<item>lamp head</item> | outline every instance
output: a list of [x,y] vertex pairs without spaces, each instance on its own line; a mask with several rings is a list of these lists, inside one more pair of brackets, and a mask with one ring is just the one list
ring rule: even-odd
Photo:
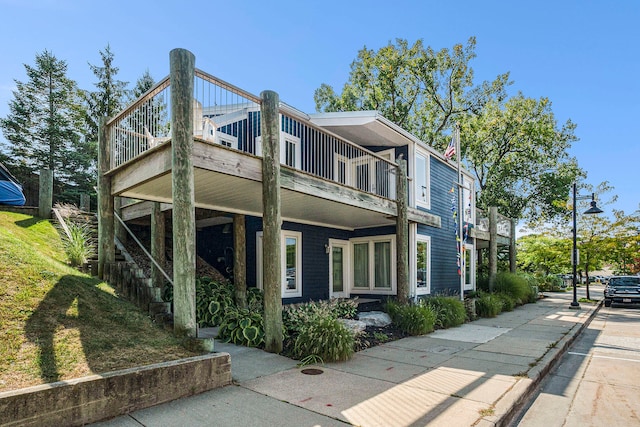
[[592,198],[592,200],[590,203],[590,207],[586,212],[585,210],[584,214],[598,214],[603,212],[604,211],[597,207],[596,201]]

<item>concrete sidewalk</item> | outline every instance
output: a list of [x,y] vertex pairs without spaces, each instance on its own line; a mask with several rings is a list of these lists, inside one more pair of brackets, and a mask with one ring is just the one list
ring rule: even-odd
[[317,366],[323,373],[315,375],[305,375],[294,360],[262,351],[216,342],[216,350],[230,353],[234,385],[132,413],[98,425],[103,426],[214,426],[342,426],[346,425],[369,426],[480,426],[505,425],[526,400],[528,395],[594,315],[600,305],[582,304],[581,310],[570,310],[571,293],[549,294],[535,304],[529,304],[491,319],[482,319],[452,329],[440,330],[425,336],[405,338],[359,352],[350,361]]

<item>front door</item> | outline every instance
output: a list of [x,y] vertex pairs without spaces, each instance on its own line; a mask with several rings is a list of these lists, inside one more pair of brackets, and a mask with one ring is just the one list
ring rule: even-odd
[[348,259],[349,249],[349,242],[347,241],[330,239],[329,244],[329,296],[335,298],[346,298],[349,296],[348,287],[348,268],[349,264]]

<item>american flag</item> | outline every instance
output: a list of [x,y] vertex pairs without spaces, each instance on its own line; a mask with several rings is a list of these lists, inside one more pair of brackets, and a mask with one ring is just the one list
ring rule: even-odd
[[452,138],[444,154],[444,157],[448,160],[452,158],[456,153],[455,138],[455,136],[452,136]]

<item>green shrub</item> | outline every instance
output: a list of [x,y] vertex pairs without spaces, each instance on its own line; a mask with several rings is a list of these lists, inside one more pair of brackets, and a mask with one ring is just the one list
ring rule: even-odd
[[496,295],[487,293],[483,293],[476,300],[476,312],[478,316],[488,318],[496,317],[497,315],[501,313],[503,304],[502,300]]
[[508,294],[503,292],[499,292],[494,295],[499,298],[502,302],[502,312],[506,312],[513,311],[516,305],[516,301],[512,296]]
[[526,278],[520,275],[508,272],[501,272],[496,275],[496,279],[494,288],[494,292],[507,294],[513,297],[517,305],[521,305],[529,301],[531,298],[532,289]]
[[261,313],[244,309],[230,308],[229,307],[225,313],[220,326],[217,338],[223,341],[250,347],[256,347],[264,344],[264,324],[263,317]]
[[386,305],[386,309],[394,324],[400,329],[410,335],[422,335],[430,333],[434,330],[436,319],[436,313],[432,308],[426,305],[419,304],[403,305],[393,301],[388,301]]
[[293,357],[300,360],[304,360],[310,356],[319,358],[325,362],[343,361],[351,358],[354,352],[354,335],[348,328],[337,319],[329,317],[315,319],[301,328],[295,340],[293,351]]
[[[232,283],[223,283],[217,282],[207,277],[196,278],[196,321],[200,327],[207,327],[220,325],[227,310],[236,307],[234,296],[235,290]],[[262,311],[261,293],[252,291],[247,293],[249,300],[254,302],[250,306],[252,311]],[[169,302],[173,301],[173,285],[167,284],[164,289],[163,300]]]
[[566,286],[563,279],[559,276],[550,274],[540,278],[538,287],[542,291],[561,292],[565,290]]
[[295,334],[303,327],[308,324],[312,323],[321,318],[330,318],[334,319],[341,318],[346,318],[350,319],[354,318],[357,313],[357,302],[354,300],[347,300],[333,299],[328,301],[326,300],[288,305],[283,308],[283,323],[288,331]]
[[263,311],[264,307],[264,295],[262,290],[255,287],[251,287],[247,289],[246,298],[247,296],[247,308],[252,311]]
[[70,236],[63,232],[63,247],[71,265],[74,267],[78,267],[84,264],[95,254],[95,250],[92,244],[91,230],[87,225],[70,222],[67,225],[70,235]]
[[424,300],[426,305],[434,311],[436,315],[436,320],[435,325],[440,328],[446,328],[458,326],[464,323],[467,317],[464,303],[455,297],[435,296]]

